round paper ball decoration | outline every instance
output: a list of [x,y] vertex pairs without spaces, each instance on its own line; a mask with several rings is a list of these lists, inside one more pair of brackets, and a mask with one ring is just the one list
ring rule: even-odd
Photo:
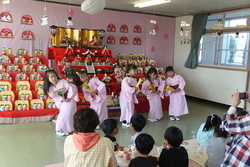
[[81,5],[81,9],[84,13],[85,12],[89,14],[96,14],[100,12],[104,9],[105,5],[105,0],[85,0]]

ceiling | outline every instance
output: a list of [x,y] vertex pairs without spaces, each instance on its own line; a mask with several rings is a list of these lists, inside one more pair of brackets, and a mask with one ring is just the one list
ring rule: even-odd
[[[214,10],[220,12],[221,12],[222,9],[227,8],[231,8],[238,7],[243,9],[246,7],[250,7],[250,0],[172,0],[170,1],[172,2],[159,5],[142,8],[135,8],[133,4],[146,1],[148,0],[106,0],[106,9],[119,10],[124,11],[128,11],[140,13],[154,14],[174,17],[186,15],[194,13],[196,13]],[[52,2],[66,4],[76,5],[80,5],[84,1],[82,0],[47,0],[47,2]],[[38,1],[46,1],[44,0],[35,0]]]

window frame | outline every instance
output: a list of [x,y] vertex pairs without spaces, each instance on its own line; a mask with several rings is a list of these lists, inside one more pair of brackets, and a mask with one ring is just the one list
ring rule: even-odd
[[[222,50],[224,51],[226,49],[222,49],[223,39],[223,36],[220,40],[218,55],[218,63],[217,65],[213,64],[203,64],[199,62],[199,57],[200,53],[204,47],[203,45],[201,50],[200,48],[200,44],[199,46],[197,54],[198,54],[197,66],[200,67],[209,67],[213,68],[230,69],[245,70],[249,69],[250,65],[250,41],[248,41],[248,46],[247,50],[248,52],[245,66],[241,66],[226,64],[221,63],[222,54]],[[222,32],[223,30],[223,34],[235,34],[236,32],[243,33],[249,33],[250,35],[250,27],[223,27]],[[214,13],[210,15],[222,15],[222,24],[226,25],[225,24],[226,18],[226,14],[231,13],[233,13],[243,11],[250,11],[250,8],[242,10],[236,10],[219,13]],[[203,35],[212,35],[214,31],[214,29],[212,28],[208,28]],[[244,18],[242,17],[234,17],[237,18]],[[249,34],[249,38],[250,40],[250,36]],[[247,16],[246,16],[247,18],[249,17]]]

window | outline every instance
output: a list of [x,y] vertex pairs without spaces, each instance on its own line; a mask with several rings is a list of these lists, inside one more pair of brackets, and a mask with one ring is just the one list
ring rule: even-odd
[[[200,44],[198,52],[198,63],[201,65],[207,65],[229,67],[231,66],[236,67],[241,67],[245,68],[247,65],[247,61],[249,53],[250,34],[250,30],[245,28],[247,18],[250,12],[250,10],[245,10],[247,11],[242,11],[227,13],[212,15],[208,17],[207,25],[206,26],[207,30],[205,34],[200,41]],[[224,28],[222,29],[223,33],[221,37],[214,37],[212,32],[217,31],[213,28],[215,24],[224,24]],[[236,32],[240,32],[237,37]]]

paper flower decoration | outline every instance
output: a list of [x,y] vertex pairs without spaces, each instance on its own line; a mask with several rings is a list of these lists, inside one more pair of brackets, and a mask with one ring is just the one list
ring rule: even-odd
[[84,13],[85,12],[89,14],[96,14],[100,12],[104,9],[105,5],[105,0],[85,0],[81,5],[81,9]]

